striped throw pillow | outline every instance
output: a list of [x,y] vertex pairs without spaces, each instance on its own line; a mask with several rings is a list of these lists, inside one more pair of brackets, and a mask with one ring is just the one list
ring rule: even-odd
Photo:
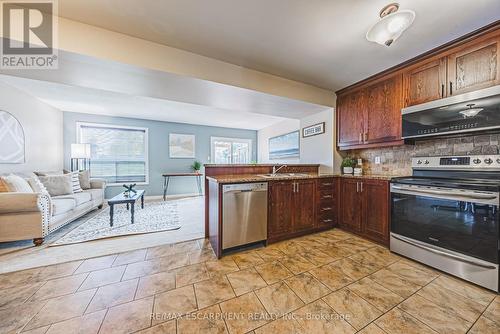
[[5,192],[10,192],[9,186],[8,186],[7,182],[0,177],[0,193]]
[[78,193],[83,191],[80,184],[79,177],[79,172],[77,171],[73,172],[71,172],[71,177],[73,193]]

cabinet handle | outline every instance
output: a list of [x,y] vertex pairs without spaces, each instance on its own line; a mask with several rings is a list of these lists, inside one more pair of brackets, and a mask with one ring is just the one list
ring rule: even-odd
[[449,84],[450,88],[450,95],[453,95],[453,86],[451,80]]
[[359,136],[358,143],[361,143],[362,141],[362,134],[360,131]]
[[441,86],[441,98],[445,97],[444,96],[444,92],[445,86],[443,83]]
[[323,211],[328,211],[332,210],[332,207],[326,207],[321,209]]
[[359,190],[359,182],[356,182],[357,188],[356,186],[356,191],[358,194]]
[[300,185],[297,181],[296,185],[297,189],[296,187],[297,190],[297,193],[301,192],[300,191]]
[[334,221],[331,219],[323,219],[324,224],[325,223],[329,223]]
[[363,192],[363,182],[359,183],[361,184],[361,192]]
[[368,139],[368,134],[366,131],[364,134],[364,142],[366,143]]
[[322,183],[322,186],[329,186],[333,185],[333,183]]
[[294,182],[293,185],[293,192],[296,193],[296,182]]
[[325,195],[321,197],[324,199],[329,198],[331,198],[334,196],[330,195]]

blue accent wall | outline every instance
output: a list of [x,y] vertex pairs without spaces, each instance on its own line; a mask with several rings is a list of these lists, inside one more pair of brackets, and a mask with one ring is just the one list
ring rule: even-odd
[[[252,160],[257,160],[257,131],[226,128],[147,120],[76,113],[64,112],[64,165],[66,169],[70,169],[70,150],[71,144],[76,142],[76,122],[84,122],[149,128],[149,185],[137,186],[138,189],[145,189],[148,196],[162,195],[163,178],[161,174],[167,172],[191,172],[190,167],[195,160],[208,164],[210,153],[210,136],[252,139]],[[192,134],[196,135],[195,144],[195,159],[169,159],[169,133]],[[171,179],[168,194],[172,195],[179,194],[190,194],[198,192],[195,177],[179,177]],[[123,191],[122,186],[111,186],[106,189],[106,197],[109,198]]]

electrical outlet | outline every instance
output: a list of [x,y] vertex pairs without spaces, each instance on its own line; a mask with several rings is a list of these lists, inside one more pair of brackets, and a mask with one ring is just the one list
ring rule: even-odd
[[375,159],[375,164],[381,164],[381,157],[380,156],[376,156]]

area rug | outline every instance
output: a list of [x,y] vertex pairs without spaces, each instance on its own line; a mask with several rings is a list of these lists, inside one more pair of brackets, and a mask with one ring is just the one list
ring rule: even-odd
[[131,224],[131,216],[125,205],[115,205],[113,227],[110,228],[109,207],[98,214],[69,232],[49,246],[59,246],[121,236],[158,232],[179,229],[181,226],[176,202],[166,201],[168,202],[156,202],[146,203],[144,209],[140,209],[140,205],[136,205],[134,223],[135,224]]

